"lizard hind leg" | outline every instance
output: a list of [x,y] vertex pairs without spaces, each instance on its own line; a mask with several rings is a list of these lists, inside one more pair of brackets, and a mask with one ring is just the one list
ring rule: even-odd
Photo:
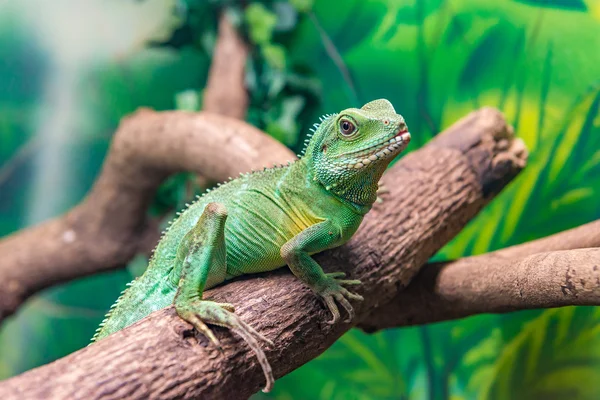
[[220,349],[220,342],[207,325],[216,325],[228,328],[243,338],[256,355],[266,378],[265,392],[272,388],[274,381],[271,367],[258,342],[262,342],[272,346],[274,344],[243,321],[233,311],[233,307],[229,304],[203,300],[202,294],[207,284],[216,284],[225,280],[226,270],[226,245],[224,233],[224,229],[227,213],[223,205],[216,203],[209,203],[196,224],[185,236],[178,249],[174,268],[169,279],[177,282],[177,292],[174,299],[174,303],[177,314],[183,319],[191,324]]

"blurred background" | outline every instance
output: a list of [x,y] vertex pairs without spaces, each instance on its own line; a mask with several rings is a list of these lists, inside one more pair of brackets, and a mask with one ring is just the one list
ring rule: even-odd
[[[216,35],[218,15],[224,9],[246,37],[252,50],[245,75],[251,103],[246,119],[296,151],[319,116],[385,96],[405,118],[414,137],[409,150],[415,150],[466,113],[485,105],[499,107],[531,151],[529,165],[518,178],[434,258],[445,259],[481,253],[555,233],[600,218],[600,0],[291,0],[287,1],[165,0],[0,0],[0,237],[61,214],[79,202],[94,182],[119,119],[141,106],[157,109],[200,109]],[[370,336],[353,329],[320,357],[278,381],[272,394],[256,394],[255,398],[306,399],[597,399],[600,391],[600,308],[570,308],[479,316],[453,322],[390,330]],[[127,282],[142,272],[147,260],[140,255],[126,269],[82,279],[49,289],[32,298],[0,327],[0,379],[49,362],[87,345],[96,327]],[[157,195],[151,212],[168,217],[189,198],[190,175],[170,178]]]

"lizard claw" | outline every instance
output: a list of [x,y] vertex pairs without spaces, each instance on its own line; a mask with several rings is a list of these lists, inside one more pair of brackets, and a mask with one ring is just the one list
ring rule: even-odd
[[333,325],[340,321],[340,313],[336,301],[346,310],[348,317],[344,322],[349,323],[355,318],[355,312],[348,299],[359,301],[364,300],[362,296],[351,292],[341,285],[358,285],[362,282],[358,280],[346,280],[336,279],[345,277],[345,273],[340,272],[326,274],[327,280],[324,286],[324,288],[318,291],[318,292],[333,316],[332,320],[326,323]]
[[274,343],[262,335],[232,312],[233,306],[226,303],[218,303],[204,300],[185,304],[176,305],[176,311],[181,318],[191,323],[196,329],[207,337],[218,349],[222,351],[220,343],[212,331],[206,324],[216,325],[228,328],[239,335],[248,345],[255,354],[263,371],[266,381],[263,392],[269,392],[272,388],[274,384],[274,379],[271,367],[264,352],[260,346],[259,342],[262,342],[274,348]]
[[186,316],[185,320],[193,325],[196,330],[201,333],[207,338],[222,352],[222,348],[220,342],[209,327],[206,325],[198,315],[194,313],[190,313],[190,314]]

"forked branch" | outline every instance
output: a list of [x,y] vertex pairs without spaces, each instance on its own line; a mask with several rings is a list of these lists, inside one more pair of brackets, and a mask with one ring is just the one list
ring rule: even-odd
[[41,224],[18,232],[0,240],[0,321],[12,313],[31,295],[47,287],[84,276],[121,267],[127,264],[136,253],[153,248],[159,236],[157,228],[147,217],[147,209],[156,189],[169,175],[184,171],[197,172],[210,181],[223,181],[242,172],[282,163],[296,158],[292,152],[258,129],[236,119],[244,116],[247,103],[247,95],[243,86],[243,76],[247,54],[244,45],[226,18],[221,17],[219,35],[204,100],[204,111],[199,113],[175,111],[157,113],[149,110],[142,110],[123,120],[115,136],[99,177],[85,200],[64,215]]
[[482,313],[498,313],[537,308],[549,308],[576,305],[600,305],[600,224],[600,219],[579,227],[531,242],[478,256],[469,257],[452,262],[428,264],[421,270],[406,290],[396,296],[390,303],[381,307],[362,322],[360,327],[370,332],[393,327],[422,324],[455,319]]

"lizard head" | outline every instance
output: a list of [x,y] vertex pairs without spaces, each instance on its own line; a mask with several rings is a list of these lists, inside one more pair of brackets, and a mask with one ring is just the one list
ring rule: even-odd
[[403,117],[396,113],[391,103],[383,98],[369,102],[359,109],[351,108],[344,110],[339,113],[326,116],[318,126],[306,149],[306,154],[313,171],[313,179],[320,182],[324,187],[340,197],[360,205],[370,205],[375,201],[379,180],[389,164],[408,144],[411,138]]

